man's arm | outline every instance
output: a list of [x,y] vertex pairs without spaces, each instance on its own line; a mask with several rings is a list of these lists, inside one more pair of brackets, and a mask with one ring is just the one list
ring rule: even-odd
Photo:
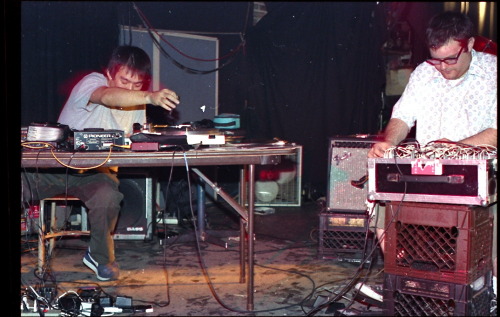
[[497,129],[489,128],[477,134],[467,138],[459,141],[461,143],[472,145],[491,145],[497,147]]
[[374,158],[377,157],[383,157],[385,151],[389,148],[398,144],[405,139],[409,132],[409,128],[405,122],[399,119],[391,118],[385,130],[384,135],[384,141],[375,143],[368,153],[368,157]]
[[91,102],[112,107],[133,107],[138,105],[149,104],[160,106],[169,111],[175,108],[180,103],[176,93],[168,89],[164,89],[154,92],[135,90],[131,90],[115,87],[104,87],[104,86],[96,89],[92,94],[90,100]]

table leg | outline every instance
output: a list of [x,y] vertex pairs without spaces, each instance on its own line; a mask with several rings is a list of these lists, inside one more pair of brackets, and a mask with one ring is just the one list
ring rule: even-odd
[[197,214],[198,220],[197,218],[198,229],[199,237],[200,235],[202,241],[205,241],[206,236],[205,227],[205,200],[206,198],[204,189],[202,185],[203,184],[201,179],[199,179],[196,186],[197,186]]
[[222,247],[226,249],[228,248],[228,243],[219,238],[213,236],[208,233],[205,227],[206,203],[206,195],[204,186],[205,182],[200,178],[197,184],[197,210],[198,208],[197,214],[198,220],[197,218],[198,233],[201,240],[202,241],[214,244]]
[[247,255],[248,259],[248,280],[247,291],[248,295],[247,300],[247,310],[253,311],[254,307],[254,241],[254,200],[255,194],[254,196],[255,187],[254,189],[255,181],[255,164],[248,165],[248,184],[249,188],[248,201],[248,234],[247,238],[248,242],[248,251]]
[[[240,283],[245,283],[245,277],[246,265],[245,260],[246,242],[245,244],[246,236],[246,221],[240,217]],[[240,175],[239,204],[244,207],[247,203],[247,191],[246,176],[247,170],[246,166],[242,166],[244,167],[240,170]]]

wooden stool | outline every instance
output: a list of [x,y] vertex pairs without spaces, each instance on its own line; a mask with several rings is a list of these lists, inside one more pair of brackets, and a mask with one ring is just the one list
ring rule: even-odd
[[[81,230],[70,230],[58,231],[57,226],[56,207],[57,201],[79,201],[80,199],[74,196],[58,195],[57,196],[46,198],[40,201],[40,213],[39,217],[40,223],[39,227],[38,256],[38,269],[42,272],[45,264],[45,260],[47,252],[46,249],[46,244],[48,240],[48,255],[51,255],[55,245],[55,237],[90,235],[90,231],[87,230],[87,211],[82,202],[81,225]],[[51,201],[50,227],[48,232],[46,232],[45,217],[45,204]]]

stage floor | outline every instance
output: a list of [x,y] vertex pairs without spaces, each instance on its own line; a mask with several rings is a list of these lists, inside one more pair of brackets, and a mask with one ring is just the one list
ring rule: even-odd
[[[116,241],[116,257],[122,271],[118,281],[101,282],[82,262],[88,238],[64,238],[58,242],[44,279],[45,286],[57,288],[56,298],[77,291],[81,288],[96,287],[113,298],[120,297],[131,298],[133,305],[152,305],[153,312],[136,312],[134,316],[301,316],[309,315],[324,316],[341,316],[337,308],[346,307],[366,315],[381,315],[381,308],[353,300],[354,288],[347,287],[363,279],[370,285],[383,285],[383,259],[380,254],[368,265],[318,258],[319,215],[321,208],[317,201],[306,201],[299,207],[273,207],[274,213],[263,215],[255,215],[255,255],[254,308],[250,311],[247,306],[247,283],[240,283],[239,249],[237,230],[239,226],[237,214],[224,204],[210,204],[207,209],[207,231],[213,238],[228,244],[227,248],[210,242],[197,240],[192,220],[181,221],[176,225],[157,225],[151,241],[123,240]],[[21,292],[31,286],[36,290],[43,282],[34,273],[37,261],[36,238],[23,236],[21,240]],[[336,303],[323,307],[319,304],[335,297],[339,298]],[[114,316],[126,316],[131,314],[115,313]],[[53,312],[56,316],[61,311],[49,311],[46,316]],[[163,238],[165,231],[169,238]]]

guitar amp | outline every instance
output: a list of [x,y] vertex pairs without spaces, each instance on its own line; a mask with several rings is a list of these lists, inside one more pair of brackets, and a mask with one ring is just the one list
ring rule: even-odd
[[367,182],[368,178],[367,165],[368,153],[372,145],[378,140],[377,136],[371,135],[355,135],[353,136],[338,136],[330,138],[328,177],[327,200],[326,209],[329,211],[363,213],[367,210],[366,200],[367,196]]

